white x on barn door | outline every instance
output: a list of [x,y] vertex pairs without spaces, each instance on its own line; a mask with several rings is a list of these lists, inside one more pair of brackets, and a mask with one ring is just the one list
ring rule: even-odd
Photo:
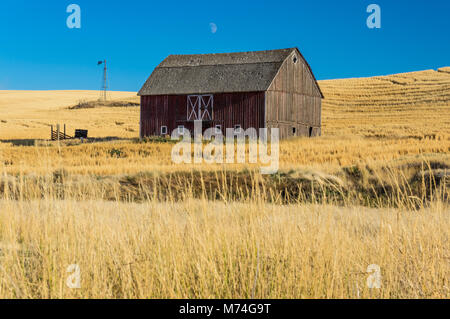
[[198,115],[198,111],[200,103],[200,96],[196,95],[189,95],[187,99],[187,119],[188,121],[197,120]]
[[187,120],[189,121],[198,120],[202,120],[211,121],[213,113],[213,95],[189,95],[187,99]]

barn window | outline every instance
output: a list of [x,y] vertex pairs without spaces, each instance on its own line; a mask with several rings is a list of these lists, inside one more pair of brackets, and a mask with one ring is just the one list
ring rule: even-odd
[[313,127],[309,127],[309,137],[312,137],[313,135]]
[[213,121],[213,106],[214,102],[213,95],[189,95],[187,98],[187,120],[190,121],[200,120],[205,121]]
[[235,125],[234,128],[234,133],[239,134],[241,133],[242,129],[241,125]]
[[168,133],[168,129],[167,126],[161,126],[161,130],[159,131],[161,131],[161,135],[166,135]]
[[178,128],[178,133],[179,135],[183,135],[185,131],[185,127],[183,125],[179,125]]
[[293,63],[296,64],[298,60],[298,59],[296,55],[294,55],[293,58]]
[[222,126],[220,125],[216,125],[215,128],[215,133],[218,134],[222,134]]
[[295,136],[296,132],[296,127],[293,127],[292,130],[292,132]]

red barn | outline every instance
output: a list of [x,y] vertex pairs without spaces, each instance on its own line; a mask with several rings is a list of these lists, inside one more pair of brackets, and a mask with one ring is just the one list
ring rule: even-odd
[[269,128],[276,127],[280,129],[280,139],[292,136],[319,136],[321,132],[321,101],[323,95],[310,67],[297,48],[278,50],[236,53],[194,55],[170,55],[155,69],[138,94],[141,98],[140,137],[166,135],[177,129],[181,130],[188,129],[193,132],[194,120],[202,120],[203,131],[213,126],[225,133],[225,129]]

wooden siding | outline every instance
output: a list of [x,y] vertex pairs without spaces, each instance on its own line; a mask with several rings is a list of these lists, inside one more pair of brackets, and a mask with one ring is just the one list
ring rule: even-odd
[[[220,124],[225,135],[225,128],[234,128],[235,125],[241,125],[244,130],[251,127],[258,129],[264,126],[265,92],[247,92],[243,93],[229,93],[213,94],[214,100],[213,117],[212,121],[203,122],[203,130]],[[159,95],[155,96],[141,96],[141,137],[160,135],[161,130],[161,126],[167,126],[169,134],[180,125],[182,125],[193,133],[194,121],[187,121],[187,95]]]
[[292,55],[286,59],[266,94],[266,127],[278,127],[280,130],[280,138],[286,138],[292,136],[321,136],[321,94],[307,64],[300,55],[295,53],[298,61],[294,63]]

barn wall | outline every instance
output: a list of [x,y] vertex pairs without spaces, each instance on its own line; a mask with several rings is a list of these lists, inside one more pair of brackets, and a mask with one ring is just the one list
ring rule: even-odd
[[315,84],[315,80],[307,64],[299,54],[296,54],[298,62],[294,63],[292,55],[285,61],[266,94],[266,123],[267,127],[278,127],[280,130],[280,138],[285,138],[293,136],[321,136],[321,94]]
[[[240,125],[245,129],[252,127],[257,128],[264,127],[264,116],[265,92],[247,92],[243,93],[228,93],[214,94],[213,122],[204,122],[203,126],[203,130],[220,124],[225,135],[225,128],[234,128],[235,125]],[[141,137],[160,135],[161,126],[167,126],[169,134],[180,125],[183,125],[193,133],[194,122],[187,120],[187,95],[158,95],[156,96],[141,96]]]
[[224,128],[234,128],[235,125],[241,125],[244,129],[253,128],[259,128],[264,127],[264,112],[265,96],[264,92],[250,92],[246,93],[230,93],[214,94],[214,117],[213,126],[220,125]]

